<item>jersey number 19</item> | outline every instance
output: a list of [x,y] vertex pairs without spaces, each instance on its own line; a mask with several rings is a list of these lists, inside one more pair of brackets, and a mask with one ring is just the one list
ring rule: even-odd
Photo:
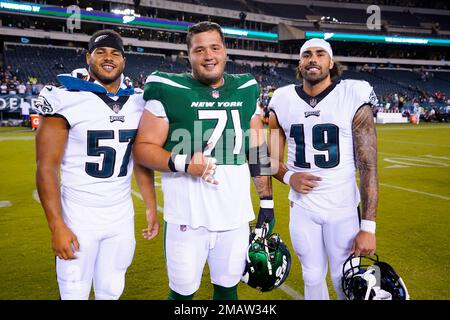
[[[314,162],[317,167],[326,169],[336,167],[339,163],[340,156],[339,153],[339,127],[333,124],[328,123],[326,124],[317,124],[312,129],[312,145],[315,150],[328,152],[328,161],[325,155],[321,154],[314,154]],[[295,124],[291,126],[290,133],[290,137],[294,139],[296,145],[296,149],[294,165],[300,168],[311,168],[311,164],[306,161],[304,124]]]

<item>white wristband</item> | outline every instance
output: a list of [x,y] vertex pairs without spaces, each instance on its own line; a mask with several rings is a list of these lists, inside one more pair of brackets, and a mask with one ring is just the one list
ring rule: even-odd
[[290,185],[289,183],[291,176],[296,172],[291,171],[287,171],[284,175],[283,178],[283,182],[288,185]]
[[361,220],[360,230],[363,231],[376,234],[375,233],[376,227],[376,223],[375,221],[367,220],[363,220],[365,219]]
[[174,163],[175,169],[179,172],[185,172],[186,164],[187,154],[183,155],[179,154],[181,155],[176,155],[174,158]]
[[260,200],[260,208],[269,209],[273,209],[274,207],[274,201],[272,200]]

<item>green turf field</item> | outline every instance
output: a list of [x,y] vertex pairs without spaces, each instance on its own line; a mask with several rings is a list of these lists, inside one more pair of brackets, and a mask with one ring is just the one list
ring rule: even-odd
[[[449,213],[450,195],[450,124],[423,124],[417,125],[378,125],[379,155],[380,196],[377,224],[378,254],[398,271],[406,283],[412,299],[450,299],[450,217]],[[0,128],[0,299],[57,299],[58,295],[50,237],[44,214],[35,194],[34,175],[35,171],[34,132],[20,128]],[[123,299],[166,299],[168,284],[164,263],[162,233],[155,241],[144,241],[140,231],[146,226],[143,203],[135,193],[136,223],[136,233],[137,245],[134,260],[128,271]],[[294,255],[290,276],[283,287],[268,293],[261,293],[242,284],[238,287],[240,299],[298,299],[303,293],[300,264]],[[280,233],[289,245],[287,187],[274,181],[274,191],[277,219],[276,231]],[[212,289],[206,269],[202,285],[195,299],[210,299]],[[159,186],[157,195],[162,199]],[[134,183],[133,190],[139,191]]]

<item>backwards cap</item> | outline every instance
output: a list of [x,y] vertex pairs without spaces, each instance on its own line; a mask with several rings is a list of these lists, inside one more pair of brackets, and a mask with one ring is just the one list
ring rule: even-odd
[[333,52],[330,44],[326,41],[322,39],[317,38],[313,38],[305,42],[302,46],[300,50],[300,56],[302,56],[303,52],[307,50],[312,47],[319,47],[323,49],[329,54],[331,59],[333,59]]

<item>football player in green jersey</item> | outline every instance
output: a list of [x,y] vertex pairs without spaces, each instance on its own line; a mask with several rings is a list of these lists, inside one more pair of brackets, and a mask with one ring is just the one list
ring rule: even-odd
[[192,69],[192,73],[175,74],[155,72],[148,77],[144,93],[146,108],[140,123],[134,149],[135,160],[146,167],[161,171],[164,200],[165,238],[165,254],[170,288],[169,299],[191,299],[199,287],[204,267],[207,260],[214,289],[213,299],[237,299],[237,287],[244,270],[249,237],[249,221],[254,219],[250,193],[250,175],[254,181],[261,200],[257,223],[260,229],[264,223],[273,223],[274,219],[269,157],[257,104],[260,88],[251,74],[231,75],[224,73],[227,55],[223,33],[218,23],[202,22],[190,27],[187,37],[188,56]]

